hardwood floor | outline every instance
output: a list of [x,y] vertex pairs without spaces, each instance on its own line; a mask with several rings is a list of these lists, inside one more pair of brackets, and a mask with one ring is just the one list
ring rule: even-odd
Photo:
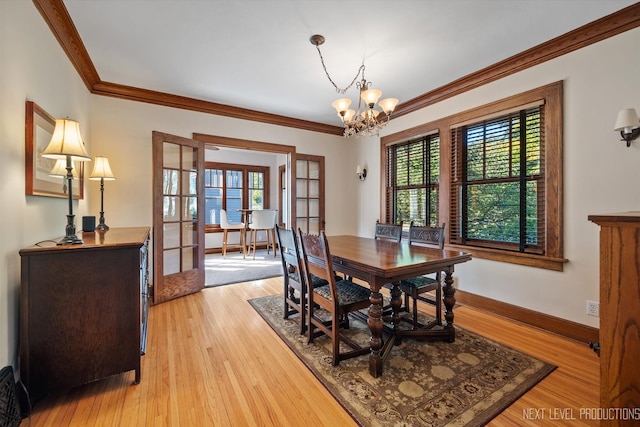
[[[357,426],[351,418],[245,300],[252,298],[282,292],[282,278],[273,278],[260,281],[210,288],[189,296],[151,307],[147,351],[143,359],[141,384],[133,386],[134,372],[122,374],[53,395],[35,405],[31,418],[31,426],[349,426]],[[599,401],[599,364],[597,356],[586,345],[463,306],[455,310],[456,324],[559,366],[555,371],[491,422],[490,426],[563,426],[598,425],[598,421],[580,420],[580,408],[597,408]],[[561,420],[561,416],[572,416],[574,420]],[[29,426],[29,420],[23,420],[21,427]],[[421,306],[427,312],[431,307]]]

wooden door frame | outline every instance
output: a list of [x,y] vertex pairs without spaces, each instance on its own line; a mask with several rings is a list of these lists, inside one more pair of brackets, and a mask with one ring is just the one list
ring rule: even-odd
[[[296,146],[271,143],[241,139],[198,133],[192,133],[192,139],[205,143],[205,147],[209,145],[217,147],[226,147],[230,148],[265,152],[277,154],[287,154],[287,167],[290,169],[288,185],[290,189],[290,194],[291,200],[295,200],[296,196],[295,180],[296,172]],[[289,222],[290,228],[295,229],[296,208],[295,203],[289,202]]]
[[[287,165],[278,165],[278,200],[277,204],[278,208],[278,223],[281,227],[285,225],[286,221],[286,216],[283,221],[282,205],[283,199],[282,195],[283,183],[282,175],[287,173]],[[285,182],[285,188],[287,188],[287,184]]]

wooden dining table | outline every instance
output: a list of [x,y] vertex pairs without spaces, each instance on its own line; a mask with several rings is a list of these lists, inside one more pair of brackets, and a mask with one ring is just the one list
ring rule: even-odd
[[[422,339],[442,340],[450,342],[455,341],[455,332],[453,308],[455,304],[455,290],[452,285],[454,266],[471,260],[471,254],[454,250],[430,248],[385,240],[346,235],[327,236],[334,270],[367,283],[371,290],[367,322],[371,333],[370,346],[369,371],[372,376],[379,377],[383,371],[383,363],[397,339],[403,336],[418,336]],[[401,292],[398,286],[399,281],[439,271],[444,272],[443,298],[445,307],[445,323],[441,328],[425,330],[399,330],[398,325],[400,320]],[[383,296],[380,291],[384,284],[391,284],[392,330],[392,334],[383,342],[384,323],[382,318],[383,304]]]

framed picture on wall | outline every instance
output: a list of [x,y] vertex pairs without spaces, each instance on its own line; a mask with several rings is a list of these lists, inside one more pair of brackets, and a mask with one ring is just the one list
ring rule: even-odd
[[[67,182],[65,169],[54,171],[56,160],[42,157],[41,154],[50,142],[55,125],[55,119],[33,101],[26,101],[25,153],[25,194],[30,195],[67,198]],[[73,173],[74,177],[72,190],[74,199],[83,199],[84,187],[84,167],[83,162],[75,162]]]

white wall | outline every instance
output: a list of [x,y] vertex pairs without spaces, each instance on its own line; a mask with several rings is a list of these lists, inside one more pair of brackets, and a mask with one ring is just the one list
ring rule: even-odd
[[[386,135],[425,123],[560,80],[564,81],[564,255],[568,260],[563,273],[493,261],[476,259],[457,268],[457,287],[463,290],[598,328],[598,318],[586,316],[586,300],[599,300],[599,270],[598,237],[599,227],[587,220],[589,214],[640,210],[640,191],[637,184],[640,180],[640,139],[627,148],[613,128],[617,113],[622,108],[633,107],[640,111],[640,29],[635,29],[463,94],[391,121],[385,130]],[[372,234],[366,226],[378,217],[380,200],[379,191],[373,191],[379,184],[379,173],[374,166],[364,186],[366,191],[360,194],[361,234]],[[380,148],[372,144],[360,146],[360,156],[372,165],[379,165]]]
[[[2,175],[0,182],[0,252],[2,257],[0,274],[0,367],[10,364],[18,366],[18,328],[20,277],[20,263],[19,250],[43,240],[61,237],[65,234],[66,216],[68,208],[67,199],[34,196],[25,196],[25,101],[32,100],[54,117],[69,117],[79,121],[81,125],[81,131],[88,132],[90,128],[90,95],[39,13],[31,1],[0,1],[0,168]],[[74,202],[74,211],[77,219],[86,212],[86,197],[84,201]]]
[[[91,136],[94,152],[109,157],[111,166],[118,179],[109,183],[109,188],[105,190],[105,211],[109,226],[123,226],[152,225],[152,155],[151,134],[154,130],[189,138],[194,132],[257,141],[295,146],[298,153],[326,156],[326,202],[327,234],[353,233],[358,220],[357,208],[343,210],[342,206],[351,206],[360,182],[355,177],[356,162],[351,160],[354,146],[342,137],[240,120],[142,103],[127,101],[95,95],[92,99],[92,121]],[[90,211],[99,212],[99,197],[91,199]],[[277,181],[277,177],[272,184],[272,193],[277,194]],[[339,187],[340,191],[330,191]]]

